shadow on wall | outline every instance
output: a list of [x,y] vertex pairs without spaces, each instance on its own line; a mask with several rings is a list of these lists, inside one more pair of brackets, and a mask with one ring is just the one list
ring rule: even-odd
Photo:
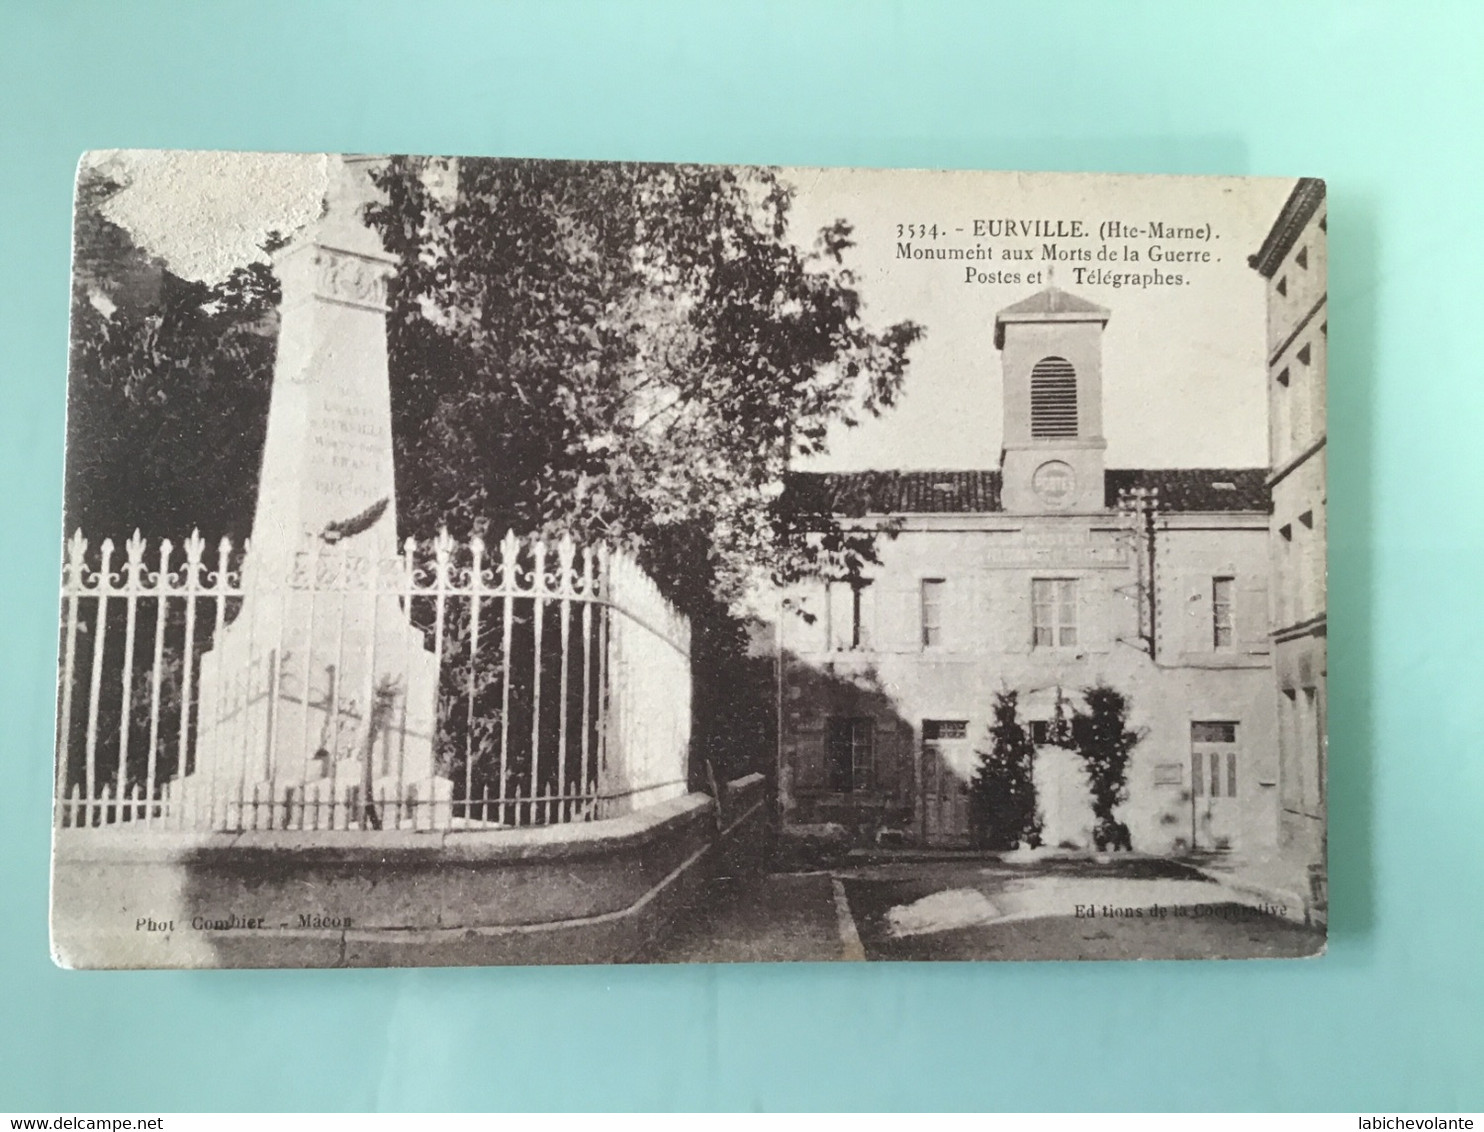
[[777,713],[776,677],[772,653],[772,626],[758,621],[745,622],[719,616],[713,619],[697,618],[692,620],[692,740],[689,773],[691,790],[715,795],[718,784],[753,774],[763,774],[771,797],[776,789]]
[[786,650],[782,654],[783,673],[780,711],[783,730],[781,795],[784,821],[792,827],[830,827],[840,837],[876,843],[913,840],[918,836],[915,799],[918,777],[915,758],[915,732],[871,663],[845,654],[822,663],[807,661]]
[[[970,789],[981,755],[992,742],[986,729],[945,722],[909,720],[872,662],[845,652],[823,662],[784,651],[781,712],[783,728],[781,810],[784,823],[802,836],[867,845],[919,844],[944,847],[969,847],[973,841]],[[1086,774],[1076,752],[1042,746],[1035,759],[1035,783],[1048,845],[1091,849],[1094,823]],[[944,730],[937,736],[919,732],[919,727],[935,722]]]
[[[971,787],[982,757],[994,742],[985,722],[910,719],[870,658],[846,652],[806,657],[784,650],[778,696],[782,737],[778,771],[779,816],[783,825],[799,838],[869,846],[918,845],[967,848],[975,843]],[[1174,792],[1145,791],[1138,806],[1127,800],[1113,812],[1126,839],[1124,844],[1100,845],[1086,761],[1077,750],[1043,741],[1035,750],[1033,778],[1042,842],[1047,848],[1082,851],[1123,848],[1164,855],[1189,853],[1191,826],[1196,814],[1188,787]],[[1217,845],[1210,815],[1202,812],[1202,844]],[[985,713],[993,694],[985,692]]]

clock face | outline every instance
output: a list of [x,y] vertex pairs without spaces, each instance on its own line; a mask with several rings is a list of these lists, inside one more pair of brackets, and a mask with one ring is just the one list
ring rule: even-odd
[[1076,491],[1076,478],[1073,468],[1065,462],[1056,460],[1044,463],[1037,468],[1032,477],[1032,487],[1038,498],[1046,505],[1053,508],[1065,508],[1071,503]]

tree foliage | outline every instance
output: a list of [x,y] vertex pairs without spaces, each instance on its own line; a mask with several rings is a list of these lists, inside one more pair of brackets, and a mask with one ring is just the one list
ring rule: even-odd
[[1041,843],[1042,820],[1038,810],[1033,774],[1035,747],[1018,714],[1018,694],[1007,690],[996,693],[990,730],[990,750],[977,752],[979,760],[970,789],[971,820],[976,843],[983,848],[1009,850],[1024,844],[1034,848]]
[[[792,189],[772,171],[710,167],[466,160],[455,200],[428,191],[422,162],[394,158],[379,177],[385,200],[367,215],[399,262],[387,325],[401,534],[427,538],[445,523],[456,536],[559,530],[628,546],[693,623],[697,751],[725,772],[755,762],[770,741],[771,707],[741,702],[737,689],[761,687],[736,602],[759,575],[785,580],[816,571],[853,574],[874,557],[871,541],[781,490],[791,461],[822,450],[831,426],[893,405],[920,328],[909,321],[873,331],[847,260],[851,227],[837,221],[799,247],[789,225]],[[69,414],[68,522],[96,539],[133,530],[178,538],[198,526],[209,541],[249,534],[271,390],[278,290],[267,263],[246,264],[220,285],[180,280],[106,219],[103,203],[117,185],[87,176],[80,185]]]
[[215,286],[182,279],[138,248],[126,232],[106,218],[101,205],[119,185],[85,170],[78,188],[68,402],[68,470],[65,507],[69,531],[80,526],[93,541],[112,536],[118,543],[136,527],[154,535],[181,538],[198,527],[211,543],[226,533],[241,540],[250,525],[267,418],[277,322],[278,286],[267,263],[244,264]]
[[1129,699],[1122,693],[1102,681],[1082,690],[1084,704],[1074,712],[1071,722],[1072,740],[1087,773],[1096,825],[1094,836],[1099,845],[1128,843],[1127,829],[1114,817],[1114,812],[1128,797],[1127,770],[1132,753],[1146,732],[1128,727]]
[[692,166],[465,160],[455,202],[427,190],[418,161],[397,158],[380,178],[387,202],[369,214],[402,266],[394,285],[390,332],[404,526],[422,532],[446,521],[456,532],[568,529],[632,546],[669,594],[690,614],[738,597],[756,568],[791,577],[833,556],[870,555],[869,544],[850,542],[828,516],[794,513],[779,488],[793,458],[821,450],[831,423],[893,404],[919,327],[905,322],[875,333],[867,328],[853,274],[844,264],[851,228],[841,221],[823,230],[806,253],[787,237],[792,190],[771,171]]
[[368,214],[399,263],[389,324],[398,470],[404,529],[425,533],[446,522],[456,534],[567,530],[629,547],[693,623],[695,772],[709,759],[722,775],[761,765],[772,742],[773,710],[736,605],[754,579],[791,579],[812,571],[853,574],[874,557],[873,543],[780,489],[793,459],[821,451],[831,426],[894,404],[919,327],[907,322],[872,332],[845,255],[851,244],[850,225],[837,221],[801,251],[789,233],[790,188],[771,171],[712,167],[465,160],[454,201],[428,191],[419,161],[397,158],[379,178],[386,201]]

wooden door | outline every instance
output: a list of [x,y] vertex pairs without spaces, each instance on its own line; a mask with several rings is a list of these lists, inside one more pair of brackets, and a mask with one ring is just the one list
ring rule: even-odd
[[972,774],[972,753],[969,747],[966,721],[928,720],[923,724],[922,793],[924,840],[931,845],[961,845],[969,842],[969,786]]
[[1237,724],[1228,722],[1200,722],[1192,724],[1191,768],[1192,798],[1192,834],[1195,847],[1204,850],[1228,850],[1240,847],[1242,775],[1237,740]]

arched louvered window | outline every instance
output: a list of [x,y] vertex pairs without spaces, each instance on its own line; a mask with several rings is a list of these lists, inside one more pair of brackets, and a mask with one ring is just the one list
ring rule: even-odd
[[1031,435],[1035,438],[1075,438],[1078,434],[1077,380],[1075,370],[1065,358],[1052,355],[1037,362],[1031,372]]

